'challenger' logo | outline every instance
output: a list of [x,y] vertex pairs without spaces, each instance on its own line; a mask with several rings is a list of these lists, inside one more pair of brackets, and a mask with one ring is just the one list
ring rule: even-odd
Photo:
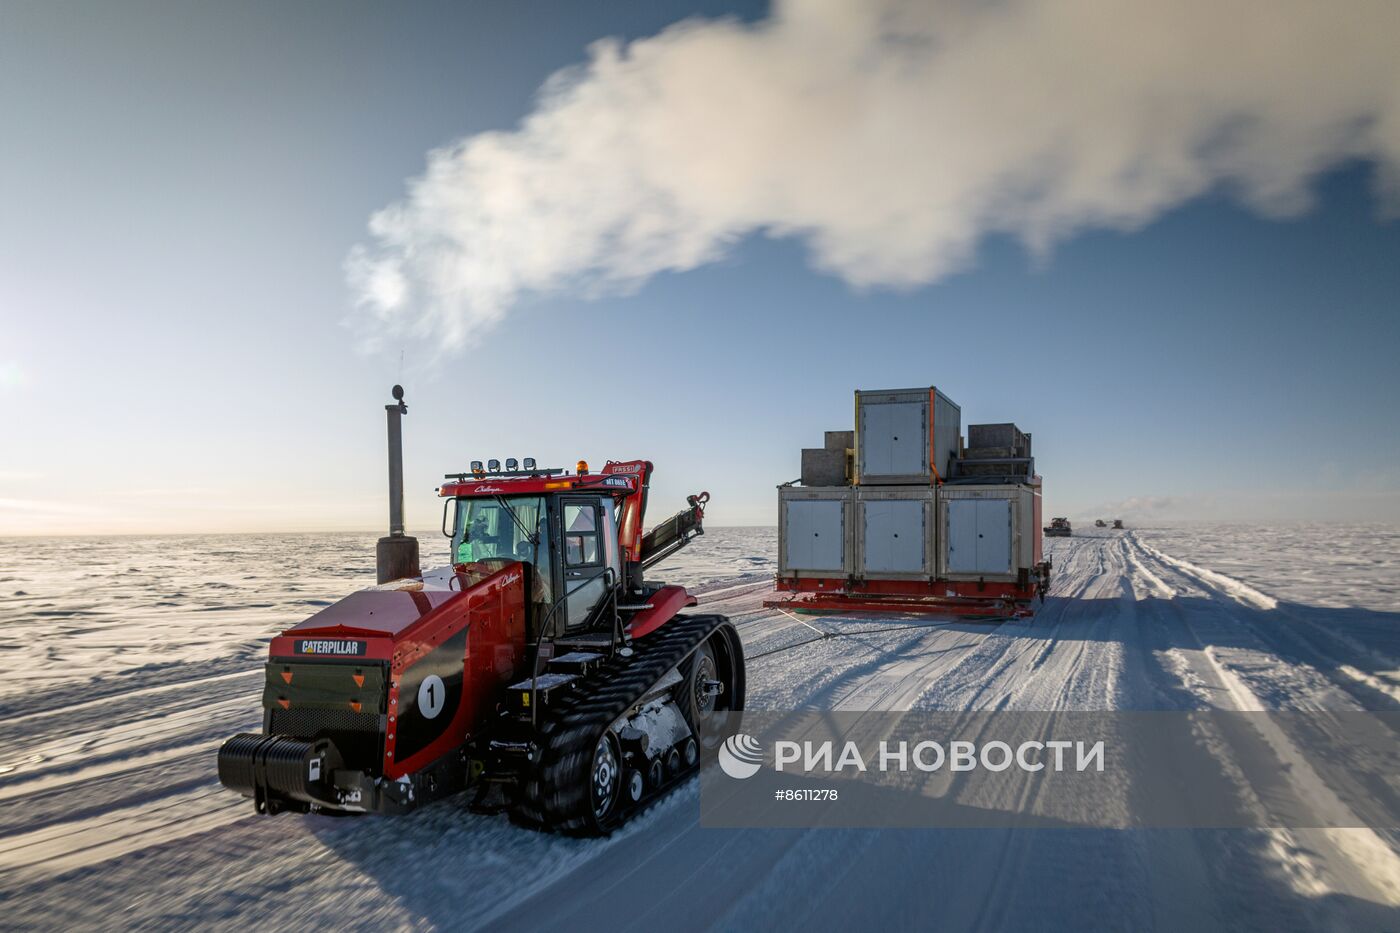
[[753,737],[744,733],[736,733],[724,741],[718,753],[718,759],[721,769],[729,776],[736,779],[744,779],[754,776],[761,768],[763,757],[762,745]]
[[305,639],[296,642],[295,653],[303,655],[343,656],[359,656],[365,654],[365,642],[356,640],[323,640]]

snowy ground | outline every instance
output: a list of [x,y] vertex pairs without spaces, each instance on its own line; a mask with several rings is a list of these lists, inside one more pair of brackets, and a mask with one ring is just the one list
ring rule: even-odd
[[1362,607],[1395,612],[1400,610],[1400,527],[1375,523],[1211,524],[1187,523],[1142,529],[1137,536],[1162,550],[1259,587],[1277,598],[1328,608]]
[[[893,923],[950,928],[1400,929],[1400,837],[1384,831],[1005,831],[703,830],[696,825],[696,787],[684,787],[607,841],[561,839],[521,830],[448,801],[399,819],[259,818],[214,780],[213,753],[226,734],[258,726],[259,663],[267,635],[355,585],[369,572],[370,537],[332,539],[252,537],[0,543],[0,914],[5,928],[124,926],[429,928],[569,926],[637,930],[758,926],[853,929]],[[890,630],[880,620],[824,617],[799,621],[759,606],[769,587],[772,530],[716,530],[676,563],[671,577],[701,588],[706,607],[735,619],[750,655],[750,705],[763,708],[944,709],[1400,709],[1400,608],[1394,605],[1397,547],[1393,529],[1380,552],[1355,530],[1351,552],[1317,529],[1254,535],[1168,530],[1084,533],[1050,544],[1057,569],[1052,598],[1033,620],[995,626],[953,622]],[[1322,551],[1333,571],[1310,591],[1306,569]],[[809,624],[844,637],[818,640]],[[1345,599],[1369,582],[1365,599]]]

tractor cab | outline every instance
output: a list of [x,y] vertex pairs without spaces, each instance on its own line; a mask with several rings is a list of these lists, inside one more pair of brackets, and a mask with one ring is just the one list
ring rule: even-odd
[[703,532],[701,523],[706,494],[692,497],[688,508],[644,536],[641,531],[651,465],[648,461],[609,462],[600,473],[590,473],[584,461],[573,474],[561,470],[485,471],[475,462],[471,474],[450,474],[438,493],[445,498],[442,532],[450,539],[451,564],[460,570],[476,565],[494,569],[515,561],[527,567],[530,639],[552,640],[598,629],[616,630],[620,624],[617,613],[642,608],[658,588],[646,585],[641,571]]
[[602,601],[622,579],[617,504],[610,495],[551,492],[547,494],[457,496],[447,508],[456,515],[449,519],[451,562],[454,566],[519,562],[527,567],[532,616],[542,621],[552,610],[551,628],[557,631],[585,629]]

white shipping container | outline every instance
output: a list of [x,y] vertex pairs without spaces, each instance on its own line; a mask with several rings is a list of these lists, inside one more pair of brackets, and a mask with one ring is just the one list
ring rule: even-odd
[[1010,573],[1013,559],[1012,548],[1013,532],[1012,501],[1008,499],[954,499],[947,502],[947,564],[949,573],[982,575],[989,574],[1000,575]]
[[938,478],[947,478],[959,448],[961,409],[936,388],[924,388],[889,390],[857,390],[856,395],[856,482],[861,485],[930,485]]
[[935,575],[936,557],[936,521],[933,487],[861,487],[856,497],[856,547],[858,576],[868,579],[930,579]]
[[976,485],[950,484],[938,487],[938,527],[940,531],[939,570],[941,578],[955,581],[978,580],[1015,583],[1023,573],[1030,573],[1034,567],[1035,489],[1029,485],[1015,484]]
[[852,518],[855,487],[779,487],[779,523],[780,527],[779,572],[780,576],[821,577],[846,577],[854,571],[854,544],[852,530]]

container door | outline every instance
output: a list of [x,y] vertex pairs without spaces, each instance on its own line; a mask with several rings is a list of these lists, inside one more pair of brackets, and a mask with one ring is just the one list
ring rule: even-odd
[[839,500],[791,500],[786,503],[786,568],[790,570],[844,572],[844,529],[843,502]]
[[947,571],[953,574],[968,574],[977,573],[977,506],[980,500],[964,499],[949,499],[947,503]]
[[1006,574],[1011,572],[1011,501],[1004,499],[977,500],[977,573]]
[[863,404],[860,414],[861,476],[919,476],[927,474],[928,445],[927,440],[928,424],[926,403],[915,402]]
[[864,515],[864,549],[863,566],[866,573],[919,573],[924,571],[924,503],[919,500],[872,500],[861,503]]
[[948,539],[948,572],[952,574],[1007,574],[1011,572],[1011,501],[1003,499],[956,499],[947,501]]

